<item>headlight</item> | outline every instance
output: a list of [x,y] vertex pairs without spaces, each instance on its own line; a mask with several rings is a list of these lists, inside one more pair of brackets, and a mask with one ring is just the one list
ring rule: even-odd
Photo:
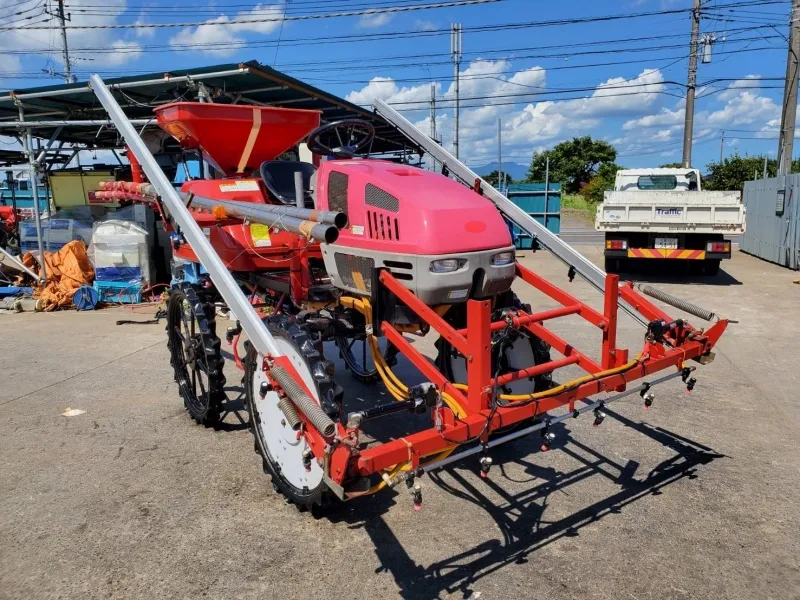
[[448,273],[456,271],[466,264],[466,259],[451,258],[449,259],[441,259],[430,262],[430,272],[435,273]]
[[515,255],[514,251],[506,251],[493,255],[491,259],[491,264],[494,266],[504,266],[513,263],[515,259]]

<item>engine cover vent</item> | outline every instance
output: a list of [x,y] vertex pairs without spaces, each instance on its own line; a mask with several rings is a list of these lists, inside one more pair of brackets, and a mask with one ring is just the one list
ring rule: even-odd
[[391,212],[399,212],[399,199],[380,188],[372,184],[367,184],[365,190],[365,204]]
[[367,229],[368,235],[371,239],[399,241],[399,226],[398,219],[372,210],[366,210],[367,224]]
[[348,187],[349,179],[348,175],[337,171],[331,171],[328,178],[327,190],[328,202],[328,210],[333,211],[348,213]]
[[370,258],[336,252],[334,256],[337,270],[344,286],[368,293],[372,293],[372,279],[375,266],[374,259]]

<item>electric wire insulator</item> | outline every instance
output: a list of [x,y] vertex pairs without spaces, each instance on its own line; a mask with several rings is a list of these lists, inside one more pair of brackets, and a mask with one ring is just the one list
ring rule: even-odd
[[646,284],[639,284],[636,288],[644,294],[652,297],[704,320],[709,321],[718,319],[714,312],[708,310],[682,299],[672,295],[664,291]]

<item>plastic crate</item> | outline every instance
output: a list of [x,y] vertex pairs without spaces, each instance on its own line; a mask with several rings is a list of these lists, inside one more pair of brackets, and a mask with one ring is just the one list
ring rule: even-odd
[[[38,242],[22,241],[20,244],[21,255],[27,252],[38,252],[39,249]],[[50,252],[54,253],[57,252],[67,244],[65,243],[57,243],[44,241],[43,244],[45,252]]]
[[98,293],[98,301],[104,303],[119,304],[117,303],[130,304],[140,303],[142,300],[142,286],[140,283],[101,281],[95,281],[93,287]]

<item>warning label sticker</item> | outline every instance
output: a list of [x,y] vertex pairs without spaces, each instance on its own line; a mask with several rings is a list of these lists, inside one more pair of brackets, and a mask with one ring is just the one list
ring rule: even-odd
[[252,223],[250,226],[250,233],[254,247],[267,247],[271,246],[270,233],[269,227],[267,225],[258,223]]
[[224,183],[220,183],[219,187],[220,191],[225,192],[250,191],[259,191],[258,181],[254,180],[238,180],[236,181],[229,181]]

